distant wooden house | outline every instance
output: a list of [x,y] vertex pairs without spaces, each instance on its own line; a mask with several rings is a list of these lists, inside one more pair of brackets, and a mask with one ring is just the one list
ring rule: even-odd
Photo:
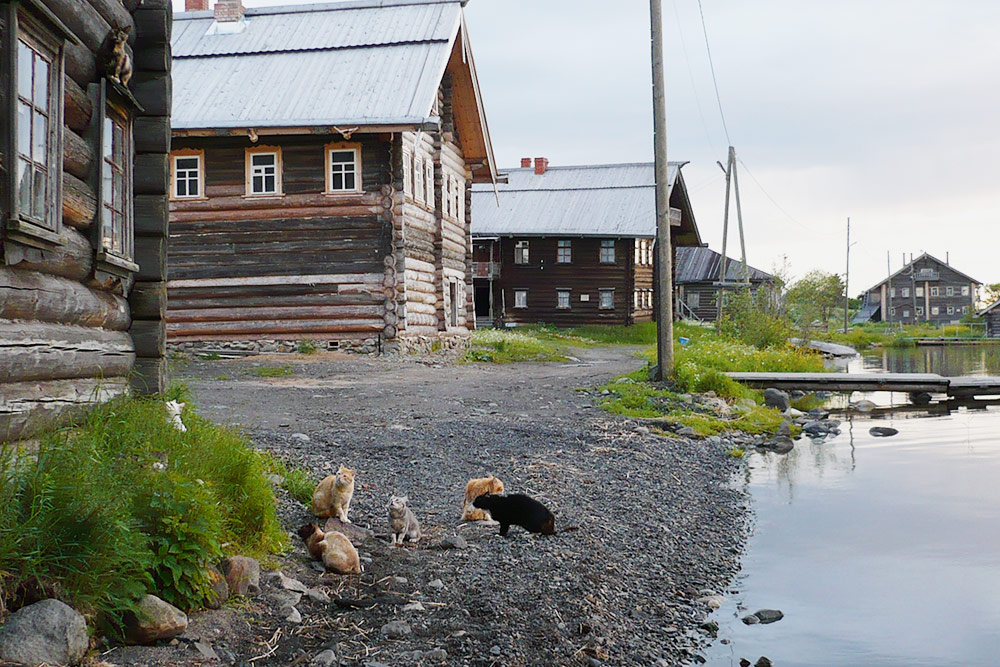
[[983,319],[985,326],[985,336],[993,338],[1000,338],[1000,300],[997,300],[978,313],[978,316]]
[[980,282],[959,271],[946,262],[925,253],[909,262],[886,279],[869,288],[862,297],[862,306],[853,321],[859,323],[868,321],[912,324],[920,322],[945,323],[957,323],[967,314],[974,312]]
[[[486,325],[501,317],[508,324],[548,323],[567,326],[589,323],[626,324],[651,320],[656,296],[654,290],[655,189],[653,163],[550,167],[546,158],[523,159],[520,168],[504,171],[508,182],[493,186],[472,188],[476,319]],[[681,172],[682,163],[671,163],[669,171],[672,237],[675,247],[702,244]]]
[[722,277],[722,255],[706,247],[682,247],[676,249],[675,270],[675,288],[677,292],[677,313],[680,318],[710,321],[718,320],[720,299],[724,308],[729,295],[736,290],[749,289],[753,294],[762,289],[772,290],[774,286],[774,276],[730,258],[726,259],[725,282]]
[[[171,345],[288,349],[304,338],[320,342],[324,347],[368,351],[463,345],[472,329],[470,184],[492,182],[497,174],[460,0],[367,0],[244,10],[238,0],[219,0],[213,12],[190,11],[177,15],[173,39],[174,77],[173,149],[171,156],[168,331]],[[187,9],[203,9],[208,0],[188,0]]]
[[[165,378],[163,321],[165,264],[167,157],[169,146],[169,39],[172,15],[168,3],[109,0],[24,0],[0,3],[0,193],[0,442],[26,438],[78,416],[83,408],[132,388],[141,392],[162,392]],[[128,28],[128,51],[136,74],[123,86],[112,81],[98,52],[113,28]]]

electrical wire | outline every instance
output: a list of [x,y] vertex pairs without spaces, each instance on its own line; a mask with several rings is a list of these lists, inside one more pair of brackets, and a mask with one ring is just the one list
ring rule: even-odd
[[715,145],[712,139],[699,97],[691,64],[686,47],[686,43],[681,25],[681,21],[676,1],[674,0],[672,2],[678,30],[679,40],[682,47],[682,51],[687,68],[694,98],[699,115],[705,134],[706,139],[713,153],[718,153]]
[[708,58],[719,109],[723,127],[729,145],[733,145],[729,135],[722,104],[712,57],[711,50],[707,33],[707,29],[701,0],[698,0],[698,4]]

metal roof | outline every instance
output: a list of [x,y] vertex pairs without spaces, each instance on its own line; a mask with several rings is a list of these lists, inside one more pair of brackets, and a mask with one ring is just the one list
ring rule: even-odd
[[241,24],[217,24],[209,12],[176,13],[172,37],[173,67],[173,127],[179,130],[236,127],[287,127],[305,125],[414,125],[433,119],[430,112],[462,21],[462,0],[374,0],[313,5],[248,9]]
[[889,281],[894,279],[908,271],[914,264],[922,259],[926,258],[956,273],[970,282],[981,285],[981,282],[956,269],[949,263],[941,260],[933,256],[926,252],[923,252],[916,258],[906,263],[898,270],[866,290],[869,292],[878,288]]
[[[721,271],[722,255],[708,248],[702,247],[677,247],[675,251],[675,280],[677,284],[720,281]],[[726,268],[727,281],[734,282],[741,282],[746,279],[741,261],[728,258]],[[748,266],[751,283],[769,281],[774,277],[769,274]]]
[[[536,175],[533,168],[520,168],[500,171],[507,176],[507,183],[498,183],[496,196],[492,186],[474,186],[472,196],[472,233],[476,236],[500,235],[509,236],[549,235],[642,237],[653,238],[656,232],[654,167],[652,163],[629,163],[625,164],[575,166],[549,166],[543,175]],[[682,210],[682,230],[691,238],[697,237],[697,228],[685,194],[684,198],[687,210]],[[684,183],[679,171],[685,162],[670,162],[668,179],[672,186]]]

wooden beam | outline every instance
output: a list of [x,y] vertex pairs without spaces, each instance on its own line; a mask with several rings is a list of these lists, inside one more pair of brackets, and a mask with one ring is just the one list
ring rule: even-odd
[[130,323],[129,311],[126,301],[120,296],[88,288],[75,280],[0,266],[0,319],[27,320],[105,328],[120,331],[126,330]]
[[71,422],[81,417],[89,408],[123,394],[129,384],[124,376],[107,378],[86,378],[20,382],[0,384],[0,441],[15,441]]
[[96,328],[36,322],[13,322],[0,320],[0,376],[12,381],[44,380],[124,376],[130,372],[135,356],[132,341],[127,333]]
[[136,281],[161,281],[167,278],[167,239],[162,237],[144,236],[136,236],[134,240],[134,260],[140,267],[136,277]]
[[[128,27],[130,31],[128,43],[134,45],[136,42],[136,26],[132,16],[123,5],[122,0],[87,0],[90,4],[110,27],[123,28]],[[78,2],[74,4],[82,4]]]
[[144,72],[140,71],[135,74],[130,85],[134,96],[145,111],[145,115],[152,116],[162,116],[169,117],[171,113],[171,102],[172,86],[169,72]]
[[161,320],[134,320],[129,331],[138,357],[164,357],[166,349],[166,330],[165,323]]
[[96,195],[91,187],[87,183],[68,173],[63,172],[63,219],[64,223],[83,230],[89,229],[97,216],[97,206]]
[[128,301],[133,319],[162,319],[166,316],[167,302],[167,290],[164,282],[137,282],[130,291]]
[[35,271],[71,279],[80,282],[89,276],[93,267],[94,252],[89,240],[77,230],[67,226],[61,232],[63,242],[50,249],[42,250],[19,244],[9,244],[5,250],[7,264],[12,268],[28,271]]
[[[152,7],[147,3],[135,11],[134,18],[138,41],[142,46],[142,50],[148,50],[150,46],[169,46],[172,28],[172,10]],[[143,67],[140,69],[147,69],[157,71],[169,71],[169,69],[161,70],[150,67]],[[169,64],[169,51],[167,51],[168,57]]]
[[168,153],[170,149],[171,138],[170,127],[170,118],[163,116],[142,116],[134,120],[134,144],[136,153]]
[[168,375],[166,360],[162,357],[143,358],[139,357],[135,362],[129,380],[132,391],[142,395],[151,395],[162,394],[166,389],[166,383]]
[[65,59],[65,71],[74,82],[83,88],[97,79],[97,72],[95,55],[90,49],[83,45],[68,43],[64,46]]
[[134,232],[140,236],[158,236],[163,237],[167,236],[168,220],[168,207],[167,198],[161,195],[135,195],[134,200]]
[[133,171],[133,189],[135,194],[144,194],[165,196],[167,192],[169,174],[168,159],[167,153],[140,153],[135,156]]
[[66,124],[78,133],[84,133],[89,127],[93,110],[91,100],[82,87],[75,82],[72,78],[64,77],[64,111]]
[[67,127],[64,131],[64,145],[63,162],[65,170],[80,179],[85,179],[89,176],[94,164],[95,155],[90,145],[72,129]]

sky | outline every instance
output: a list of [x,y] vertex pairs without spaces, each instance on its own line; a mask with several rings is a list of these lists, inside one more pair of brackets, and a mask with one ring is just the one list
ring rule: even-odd
[[[728,144],[736,148],[748,263],[762,270],[784,269],[793,279],[815,269],[844,274],[847,218],[851,220],[850,291],[853,296],[887,275],[887,255],[892,272],[901,267],[903,255],[930,253],[984,283],[1000,282],[1000,136],[1000,39],[1000,3],[990,0],[958,0],[948,3],[926,0],[701,0],[722,110],[720,114],[697,0],[663,0],[668,159],[689,161],[683,172],[702,237],[714,250],[721,250],[726,178],[716,161],[725,163]],[[501,167],[518,166],[520,157],[548,157],[552,166],[653,160],[649,4],[644,0],[469,0],[466,17],[495,154]],[[734,222],[730,226],[728,254],[739,258],[739,240]],[[288,3],[271,0],[243,0],[248,7]]]

